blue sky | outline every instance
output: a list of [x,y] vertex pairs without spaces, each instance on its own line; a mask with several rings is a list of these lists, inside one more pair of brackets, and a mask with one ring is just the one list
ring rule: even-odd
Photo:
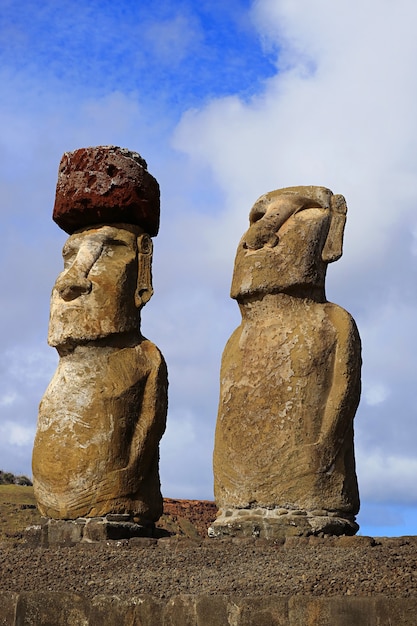
[[273,58],[263,51],[261,41],[249,17],[250,2],[234,0],[228,3],[204,1],[198,3],[164,1],[157,4],[150,2],[131,2],[79,1],[52,3],[21,2],[17,11],[15,3],[3,2],[2,21],[2,64],[25,82],[29,76],[43,79],[37,90],[44,95],[52,86],[56,87],[56,96],[80,94],[82,98],[96,97],[118,91],[137,96],[142,105],[161,107],[165,105],[179,116],[186,107],[197,105],[211,97],[238,93],[248,97],[256,92],[265,77],[274,74]]
[[2,284],[0,315],[0,468],[30,475],[30,459],[39,401],[57,365],[55,351],[46,345],[50,290],[61,267],[61,249],[66,237],[51,220],[58,165],[63,152],[87,145],[115,144],[140,152],[161,185],[161,231],[155,241],[154,274],[155,295],[143,312],[142,332],[158,345],[168,361],[170,380],[169,425],[161,447],[161,476],[164,495],[172,497],[212,498],[211,458],[217,406],[220,358],[225,342],[239,321],[238,307],[228,296],[236,246],[246,227],[250,208],[258,196],[272,189],[298,184],[324,185],[346,196],[349,209],[343,258],[328,269],[327,297],[345,308],[356,318],[363,341],[363,394],[356,420],[357,465],[362,504],[359,520],[363,535],[417,534],[417,414],[415,394],[417,365],[417,194],[416,187],[417,119],[415,113],[417,44],[413,28],[417,11],[412,1],[306,0],[205,1],[119,2],[96,1],[42,2],[0,0],[0,124],[0,189],[3,242],[0,252]]

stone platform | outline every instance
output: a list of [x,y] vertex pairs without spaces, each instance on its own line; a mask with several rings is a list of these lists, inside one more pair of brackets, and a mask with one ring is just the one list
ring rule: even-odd
[[322,510],[308,511],[282,508],[268,509],[259,507],[254,509],[228,509],[220,510],[217,518],[208,529],[208,535],[213,538],[222,536],[263,538],[268,539],[282,539],[289,536],[332,535],[354,535],[359,528],[354,519],[344,518],[338,514]]
[[41,518],[41,524],[28,527],[25,531],[25,538],[28,543],[44,547],[56,545],[72,545],[82,542],[95,542],[100,541],[130,539],[136,537],[155,537],[157,532],[161,535],[161,531],[155,529],[155,523],[137,523],[129,514],[109,514],[105,517],[83,518],[78,518],[74,520],[58,520],[47,518]]
[[144,626],[224,626],[231,624],[238,626],[393,626],[416,626],[417,598],[349,597],[270,596],[261,598],[218,596],[202,594],[196,596],[180,595],[160,601],[150,596],[120,597],[108,595],[102,595],[91,598],[85,595],[62,592],[25,592],[17,593],[0,591],[0,623],[15,626],[23,625],[44,626],[55,624],[62,626],[72,626],[79,623],[88,626],[118,625],[123,626],[139,625]]

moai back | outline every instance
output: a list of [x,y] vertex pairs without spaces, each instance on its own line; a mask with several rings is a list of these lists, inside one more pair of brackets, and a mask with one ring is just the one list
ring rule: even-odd
[[221,513],[209,532],[213,536],[224,534],[275,537],[293,534],[315,534],[319,533],[354,534],[358,528],[354,518],[360,508],[355,468],[353,440],[353,420],[360,397],[361,345],[355,322],[344,309],[326,301],[324,286],[327,264],[341,257],[346,208],[345,199],[325,188],[312,186],[281,189],[262,196],[251,210],[249,228],[240,241],[236,256],[231,295],[238,301],[243,321],[228,340],[222,359],[220,400],[215,439],[214,458],[215,497]]

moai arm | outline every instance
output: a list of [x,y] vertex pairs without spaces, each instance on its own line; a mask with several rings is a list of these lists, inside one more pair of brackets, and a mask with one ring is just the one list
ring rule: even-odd
[[167,392],[168,384],[166,364],[161,354],[156,346],[147,340],[141,344],[150,365],[150,370],[145,383],[141,411],[141,415],[137,420],[130,447],[129,464],[123,471],[128,486],[130,479],[137,480],[145,480],[153,464],[159,460],[149,456],[149,451],[158,450],[158,445],[166,426],[167,400]]
[[329,302],[326,306],[328,316],[335,330],[336,340],[333,370],[322,422],[321,433],[319,443],[322,471],[330,471],[340,450],[346,439],[347,431],[352,428],[353,420],[359,403],[361,387],[361,342],[355,322],[346,310]]

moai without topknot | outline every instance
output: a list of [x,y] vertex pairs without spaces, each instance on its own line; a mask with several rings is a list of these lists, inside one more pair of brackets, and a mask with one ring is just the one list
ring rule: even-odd
[[136,153],[113,146],[101,146],[65,153],[60,163],[53,220],[70,235],[63,248],[64,269],[57,279],[52,292],[48,338],[48,343],[57,349],[60,357],[58,367],[41,401],[33,453],[34,490],[40,512],[48,518],[71,520],[79,518],[102,518],[126,523],[133,534],[139,528],[150,528],[163,512],[159,476],[159,443],[165,429],[167,406],[167,372],[164,360],[157,347],[142,336],[140,328],[140,311],[152,295],[152,238],[159,231],[159,183],[148,173],[146,162]]
[[324,293],[327,264],[340,258],[347,207],[344,198],[323,187],[306,186],[281,189],[262,196],[250,211],[250,227],[240,241],[236,255],[231,295],[239,304],[243,320],[226,344],[222,359],[220,400],[215,439],[214,458],[215,500],[220,509],[218,517],[209,530],[209,535],[246,535],[270,537],[318,533],[353,534],[359,529],[355,519],[359,506],[353,442],[353,421],[360,397],[361,344],[355,322],[344,309],[327,301]]

